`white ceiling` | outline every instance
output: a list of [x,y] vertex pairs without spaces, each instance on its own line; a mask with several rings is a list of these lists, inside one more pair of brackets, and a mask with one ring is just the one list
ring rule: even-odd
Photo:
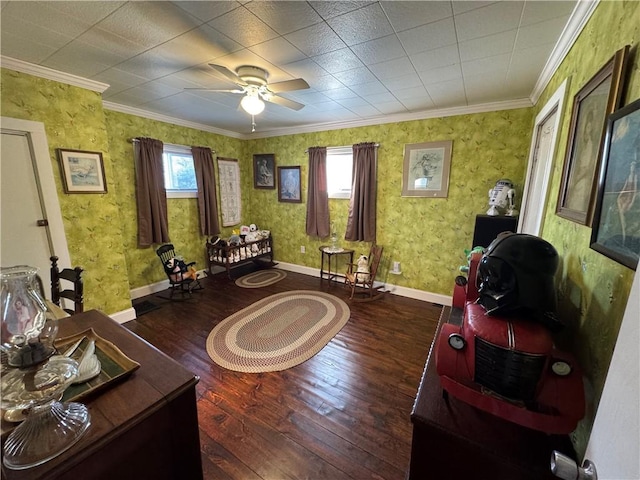
[[14,59],[110,85],[103,93],[106,108],[151,116],[166,116],[243,137],[251,132],[251,117],[238,108],[241,95],[183,90],[187,87],[235,88],[234,84],[207,65],[214,62],[232,70],[242,65],[255,65],[268,70],[270,83],[302,77],[312,88],[280,95],[307,105],[298,112],[269,102],[264,112],[256,118],[256,136],[276,132],[292,132],[330,127],[378,123],[428,117],[435,112],[506,102],[529,104],[544,80],[545,66],[556,50],[566,25],[575,23],[574,7],[581,1],[492,1],[183,1],[165,2],[71,1],[1,1],[1,50],[3,66],[13,69]]

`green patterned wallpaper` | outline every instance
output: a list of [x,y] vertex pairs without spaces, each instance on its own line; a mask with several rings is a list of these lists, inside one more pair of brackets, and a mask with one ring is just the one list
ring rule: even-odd
[[[133,145],[129,140],[136,137],[151,137],[167,143],[189,146],[208,146],[221,157],[237,157],[242,151],[242,141],[240,140],[207,132],[107,110],[105,111],[110,150],[117,181],[120,187],[117,202],[118,207],[122,213],[122,227],[124,248],[130,285],[132,289],[165,280],[166,276],[155,252],[157,245],[147,248],[139,248],[137,244],[137,215],[135,197],[135,173],[133,157]],[[188,260],[197,262],[196,268],[205,269],[207,265],[205,251],[206,238],[200,234],[199,217],[196,198],[174,198],[168,200],[169,236],[177,251]],[[249,194],[248,188],[243,188],[243,197]],[[224,234],[229,235],[230,231],[226,229]],[[248,202],[243,198],[243,206]]]
[[54,175],[60,202],[71,261],[85,269],[85,309],[96,308],[112,314],[131,307],[127,275],[128,267],[124,259],[122,230],[118,226],[123,222],[117,203],[120,187],[116,179],[112,165],[104,119],[101,95],[84,89],[31,76],[2,68],[0,92],[2,116],[44,123],[54,173],[59,172],[55,149],[64,148],[103,152],[103,156],[108,194],[64,194],[60,175]]
[[[130,307],[129,290],[165,279],[153,248],[137,248],[133,157],[130,137],[147,136],[174,144],[210,146],[219,156],[239,158],[241,168],[243,224],[254,223],[273,232],[276,260],[317,268],[321,260],[317,248],[328,240],[310,238],[305,235],[307,164],[306,148],[314,145],[340,146],[369,141],[379,143],[378,176],[378,243],[385,247],[384,273],[392,260],[402,262],[402,276],[386,275],[386,282],[448,296],[472,237],[475,215],[487,210],[487,193],[498,178],[509,177],[515,182],[520,204],[533,120],[536,114],[565,78],[571,77],[544,221],[543,236],[558,248],[563,261],[559,275],[561,312],[577,320],[578,335],[573,338],[588,380],[589,412],[573,436],[579,454],[584,450],[631,284],[632,271],[589,249],[590,229],[554,215],[570,118],[571,99],[581,86],[624,44],[636,45],[639,33],[640,2],[601,2],[594,14],[534,108],[440,118],[244,141],[103,109],[100,94],[5,69],[1,69],[1,115],[45,123],[54,170],[58,171],[54,148],[63,147],[103,152],[109,193],[102,195],[64,195],[59,176],[56,179],[72,261],[86,268],[86,308],[99,308],[110,314]],[[453,139],[452,162],[448,197],[441,199],[400,197],[404,144]],[[274,152],[277,166],[294,165],[302,166],[303,204],[278,203],[276,190],[253,189],[252,154]],[[204,239],[199,233],[196,201],[192,199],[169,199],[170,237],[183,255],[205,268]],[[330,200],[331,219],[342,237],[346,228],[348,200]],[[635,49],[625,104],[640,96],[638,56]],[[341,242],[359,252],[367,252],[370,245]],[[307,246],[307,254],[300,253],[300,245]]]
[[555,74],[536,106],[539,111],[566,77],[570,79],[566,100],[559,145],[554,162],[552,179],[542,235],[556,247],[562,259],[559,275],[559,306],[565,318],[575,319],[572,332],[579,332],[564,340],[577,352],[584,368],[587,382],[588,406],[587,414],[573,435],[577,452],[582,456],[585,450],[624,311],[634,272],[589,248],[591,229],[555,215],[569,127],[573,97],[586,82],[621,48],[627,44],[635,46],[629,66],[628,86],[625,105],[640,97],[640,77],[638,71],[637,43],[640,37],[640,1],[601,2],[569,53]]
[[[277,260],[317,268],[320,264],[319,246],[327,243],[328,239],[309,238],[305,233],[306,197],[308,174],[308,157],[304,150],[312,146],[341,146],[364,142],[379,142],[378,166],[377,243],[385,247],[382,279],[388,283],[450,296],[459,266],[465,262],[464,249],[470,247],[476,215],[485,213],[488,207],[488,192],[499,178],[508,177],[515,181],[518,192],[522,191],[528,152],[531,126],[531,109],[513,110],[397,123],[252,140],[248,141],[248,153],[275,153],[276,166],[300,165],[302,169],[303,204],[278,203],[276,190],[252,190],[249,200],[252,221],[273,231]],[[404,145],[440,140],[453,140],[449,193],[447,198],[401,197]],[[340,237],[344,238],[348,214],[348,200],[331,199],[330,215]],[[368,253],[369,245],[343,241],[341,245],[355,249],[357,253]],[[387,274],[392,261],[401,261],[403,274],[399,276]],[[306,246],[306,254],[299,253],[302,245]]]

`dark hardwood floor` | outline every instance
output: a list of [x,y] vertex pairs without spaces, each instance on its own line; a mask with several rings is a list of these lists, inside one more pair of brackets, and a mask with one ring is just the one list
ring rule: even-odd
[[[201,448],[205,479],[404,479],[409,460],[412,434],[410,413],[442,306],[389,294],[371,303],[350,303],[344,285],[323,283],[316,277],[287,272],[287,277],[274,285],[257,289],[238,288],[224,273],[203,279],[204,290],[194,293],[192,299],[182,302],[169,302],[154,295],[135,301],[148,300],[162,306],[124,325],[201,377],[197,389]],[[264,297],[287,290],[313,290],[329,292],[347,301],[351,311],[350,321],[321,352],[302,364],[281,372],[250,374],[229,371],[211,362],[205,348],[206,338],[214,326],[231,314]],[[248,272],[238,269],[232,272],[235,277]]]

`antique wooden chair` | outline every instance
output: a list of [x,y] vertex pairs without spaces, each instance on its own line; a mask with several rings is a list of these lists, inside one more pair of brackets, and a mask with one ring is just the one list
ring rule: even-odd
[[345,285],[351,288],[351,292],[350,299],[356,301],[369,301],[374,300],[382,296],[387,291],[383,289],[384,285],[375,286],[376,275],[382,258],[383,247],[374,244],[371,247],[368,259],[368,272],[358,272],[358,263],[352,264],[348,264],[348,269],[345,275]]
[[168,243],[159,247],[156,252],[162,264],[170,284],[170,294],[169,299],[173,299],[174,292],[179,291],[182,295],[182,299],[187,294],[191,296],[192,291],[202,289],[199,279],[194,267],[196,262],[185,263],[176,253],[173,244]]
[[[84,299],[83,294],[84,290],[82,274],[84,270],[80,267],[60,269],[57,263],[59,257],[55,256],[50,256],[51,266],[50,272],[51,284],[51,301],[66,312],[71,315],[83,312],[84,306],[83,307]],[[73,301],[73,309],[64,307],[61,303],[61,299],[67,299]],[[63,287],[62,281],[71,283]]]

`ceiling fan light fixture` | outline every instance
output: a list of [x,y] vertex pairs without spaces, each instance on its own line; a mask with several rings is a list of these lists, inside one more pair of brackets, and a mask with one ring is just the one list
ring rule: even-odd
[[245,111],[251,115],[258,115],[264,110],[265,106],[264,102],[257,96],[251,95],[246,95],[241,101],[241,106]]

